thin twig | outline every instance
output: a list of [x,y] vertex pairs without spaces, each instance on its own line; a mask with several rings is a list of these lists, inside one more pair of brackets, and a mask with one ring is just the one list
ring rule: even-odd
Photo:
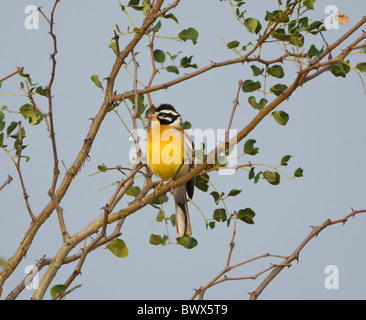
[[0,82],[2,82],[19,73],[19,72],[24,70],[24,67],[18,67],[17,70],[5,77],[1,79],[0,78]]
[[48,85],[47,84],[46,89],[48,100],[48,110],[49,124],[46,117],[45,118],[50,135],[54,165],[53,170],[53,176],[51,186],[48,192],[51,200],[54,205],[56,210],[63,239],[64,243],[70,237],[67,230],[63,215],[63,210],[60,205],[55,195],[56,186],[60,172],[58,165],[59,164],[56,141],[55,135],[55,131],[53,117],[53,107],[52,86],[54,82],[55,78],[56,70],[56,61],[55,57],[58,53],[57,44],[57,40],[56,36],[54,32],[54,16],[57,4],[61,1],[57,0],[55,1],[49,20],[43,12],[40,7],[38,9],[49,24],[49,34],[51,35],[53,42],[53,51],[50,55],[50,59],[52,60],[51,75]]
[[3,185],[0,186],[0,192],[6,185],[10,184],[10,183],[13,179],[9,174],[8,177],[6,181],[5,181]]
[[236,97],[234,101],[232,110],[228,125],[225,135],[225,143],[228,144],[229,138],[229,132],[231,127],[235,112],[236,109],[238,104],[239,104],[239,96],[240,92],[243,82],[241,79],[238,83],[238,87]]
[[133,49],[131,52],[134,64],[134,78],[133,82],[134,100],[134,113],[132,117],[133,129],[134,129],[133,134],[133,138],[135,143],[136,149],[137,159],[141,159],[142,154],[138,139],[137,129],[137,125],[136,121],[138,113],[138,98],[139,96],[137,92],[137,83],[138,85],[137,73],[139,66]]
[[18,159],[16,165],[16,170],[17,170],[21,185],[23,191],[23,195],[26,205],[29,214],[33,223],[36,219],[36,218],[32,211],[29,201],[29,196],[27,193],[22,174],[20,167],[21,151],[22,153],[23,143],[21,133],[21,121],[19,121],[18,124],[18,139],[19,143],[18,148]]

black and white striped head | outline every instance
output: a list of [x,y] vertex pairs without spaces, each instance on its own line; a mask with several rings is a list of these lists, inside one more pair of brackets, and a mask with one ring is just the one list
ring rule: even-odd
[[180,114],[176,111],[174,107],[169,104],[162,104],[151,114],[147,116],[154,119],[153,120],[158,121],[162,125],[169,125],[173,127],[178,129],[181,128],[182,124],[182,120]]

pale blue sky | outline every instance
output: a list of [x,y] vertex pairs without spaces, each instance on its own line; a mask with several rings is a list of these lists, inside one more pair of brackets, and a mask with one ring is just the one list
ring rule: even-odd
[[[254,226],[238,222],[232,262],[237,263],[265,253],[288,256],[310,232],[309,227],[323,223],[327,218],[338,219],[350,213],[350,208],[366,209],[365,186],[366,134],[364,128],[366,113],[365,95],[358,75],[351,71],[346,79],[336,78],[328,73],[306,84],[278,108],[291,115],[287,126],[279,126],[270,115],[247,137],[256,140],[261,152],[255,157],[241,157],[242,162],[263,163],[276,166],[285,154],[293,156],[283,171],[291,175],[296,168],[303,167],[305,177],[290,180],[283,176],[280,185],[274,187],[263,181],[255,184],[247,179],[247,172],[242,171],[230,177],[210,175],[217,188],[227,193],[232,189],[243,189],[242,193],[227,204],[230,211],[251,207],[256,213]],[[155,220],[157,211],[149,206],[129,217],[124,224],[121,237],[130,249],[127,259],[118,259],[107,250],[96,250],[88,256],[81,275],[72,284],[83,284],[68,299],[189,299],[197,288],[207,283],[224,268],[233,228],[219,223],[214,230],[206,230],[204,221],[198,210],[191,203],[189,207],[194,237],[198,240],[198,246],[190,251],[176,245],[152,246],[148,242],[151,233],[164,235],[165,226]],[[112,50],[108,48],[116,22],[123,32],[130,22],[119,10],[118,1],[92,1],[61,1],[57,8],[55,31],[58,40],[57,71],[54,86],[54,111],[59,157],[68,168],[79,151],[93,117],[103,101],[102,91],[90,81],[91,74],[98,74],[101,80],[109,74],[114,58]],[[359,215],[344,226],[338,225],[325,230],[301,251],[299,263],[281,273],[263,292],[260,299],[365,299],[365,215]],[[97,171],[97,165],[104,163],[108,166],[126,164],[131,143],[122,124],[114,114],[110,113],[100,129],[89,159],[61,202],[69,234],[77,232],[102,212],[101,208],[114,192],[113,187],[100,190],[121,178],[116,172],[89,176]],[[162,39],[156,39],[156,48],[173,53],[183,51],[180,57],[193,55],[193,62],[202,67],[212,62],[236,58],[235,54],[226,48],[222,41],[238,40],[243,44],[256,40],[235,20],[228,2],[202,0],[198,1],[183,1],[173,12],[179,20],[179,26],[172,20],[163,21],[164,36],[176,36],[183,28],[194,27],[200,32],[197,45]],[[226,128],[239,80],[252,79],[252,70],[245,64],[216,69],[163,91],[152,93],[153,104],[171,103],[194,128]],[[41,18],[38,31],[24,28],[24,9],[30,2],[5,0],[0,13],[0,39],[2,44],[0,78],[12,72],[19,66],[24,66],[35,82],[45,85],[49,80],[51,43],[47,24]],[[7,258],[13,254],[27,230],[29,221],[16,171],[3,150],[0,154],[0,185],[10,174],[15,180],[0,192],[0,256]],[[23,120],[27,133],[26,141],[30,146],[23,151],[32,159],[21,165],[33,212],[40,212],[48,201],[47,193],[52,177],[52,159],[51,146],[44,123],[31,127]],[[25,258],[4,286],[3,299],[23,279],[25,267],[43,256],[54,257],[62,242],[56,215],[54,213],[40,230]],[[349,25],[325,33],[326,40],[331,43],[356,23],[366,13],[366,3],[361,0],[343,1],[335,0],[331,2],[317,1],[313,19],[323,19],[326,5],[335,5],[350,18]],[[209,289],[204,296],[208,299],[246,299],[265,277],[255,280],[226,282]],[[241,92],[240,101],[232,127],[239,129],[253,118],[257,111],[248,106],[246,93]],[[247,4],[248,16],[263,19],[265,12],[276,9],[276,1],[268,0],[260,2],[249,0]],[[250,276],[281,260],[267,258],[234,271],[228,276]],[[206,193],[196,190],[194,200],[209,218],[216,207],[209,193],[213,189]],[[324,285],[326,265],[337,265],[339,272],[339,290],[327,290]],[[142,52],[138,57],[140,81],[146,83],[150,75],[150,62]],[[132,78],[122,70],[115,87],[120,93],[132,89]],[[18,93],[20,78],[14,77],[3,83],[1,93]],[[15,109],[27,102],[24,98],[1,96],[1,104]],[[63,283],[73,271],[75,264],[63,266],[52,284]],[[175,74],[162,72],[156,78],[155,85],[176,78]],[[281,82],[289,84],[296,75],[289,63],[289,71]],[[282,53],[276,48],[264,54],[265,58],[276,58]],[[50,12],[50,1],[37,1],[36,5]],[[171,198],[164,207],[169,216],[174,211]],[[351,64],[366,60],[365,55],[352,56]],[[25,289],[19,298],[28,299],[34,292]],[[40,108],[47,109],[47,100],[38,98]],[[146,40],[137,47],[137,51],[146,51]],[[121,47],[129,42],[129,35],[121,38]],[[175,235],[175,228],[169,228],[170,235]],[[121,209],[129,198],[118,204]],[[61,175],[66,172],[60,163]],[[320,47],[322,42],[318,39],[314,41]],[[138,25],[138,16],[132,15]]]

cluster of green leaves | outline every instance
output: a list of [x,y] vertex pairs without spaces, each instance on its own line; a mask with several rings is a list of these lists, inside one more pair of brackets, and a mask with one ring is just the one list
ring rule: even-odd
[[[22,127],[19,131],[18,124],[18,123],[13,121],[7,126],[6,131],[4,130],[6,126],[5,119],[4,121],[5,115],[1,110],[0,113],[0,147],[7,151],[9,153],[7,149],[8,145],[4,143],[6,143],[6,139],[10,138],[14,139],[13,145],[13,149],[11,149],[15,151],[15,157],[19,157],[19,154],[21,158],[24,158],[28,162],[30,158],[28,156],[20,155],[21,150],[25,149],[28,146],[23,143],[23,139],[24,139],[26,135],[24,127]],[[22,142],[20,145],[20,140],[22,140]],[[20,132],[20,137],[19,135]]]
[[[165,52],[160,49],[155,49],[153,53],[154,61],[161,64],[162,68],[169,72],[179,74],[179,69],[194,68],[198,68],[197,64],[192,63],[193,56],[186,56],[180,59],[180,63],[178,65],[176,62],[177,57],[181,54],[181,50],[177,53],[173,54],[167,51]],[[184,29],[179,33],[177,38],[185,42],[185,41],[190,40],[195,45],[197,41],[199,35],[197,30],[191,27],[187,29]],[[162,25],[162,23],[160,19],[150,31],[154,31],[154,35],[159,32]],[[169,65],[165,67],[164,64],[167,60],[168,55],[170,59]],[[175,17],[174,21],[179,22]]]
[[[176,73],[174,74],[179,74],[181,68],[182,69],[189,68],[193,68],[197,69],[198,68],[197,64],[193,63],[192,64],[192,60],[193,56],[187,57],[187,56],[180,59],[179,64],[175,63],[178,56],[181,52],[179,52],[175,54],[171,54],[168,52],[164,53],[161,49],[157,49],[155,50],[154,51],[154,60],[157,62],[162,64],[162,68],[169,72]],[[166,60],[166,54],[170,57],[171,63],[166,67],[163,65]]]
[[[223,206],[226,208],[215,208],[212,215],[212,219],[206,219],[206,227],[211,229],[215,228],[217,222],[226,222],[228,227],[233,216],[233,215],[228,213],[225,205]],[[230,197],[235,197],[241,194],[242,190],[238,189],[233,189],[229,191],[227,195],[223,192],[219,193],[217,188],[208,195],[212,196],[214,202],[217,207],[221,201],[224,205],[225,204],[224,200]],[[209,189],[210,181],[210,176],[206,173],[196,177],[195,186],[197,188],[203,192],[207,192]],[[250,208],[246,208],[244,209],[240,209],[238,213],[240,213],[238,216],[239,219],[249,224],[254,224],[253,219],[255,215],[254,211]]]
[[[288,59],[296,60],[296,54],[303,59],[312,60],[319,56],[324,51],[323,47],[318,49],[314,44],[310,44],[305,50],[305,39],[312,39],[307,35],[316,35],[326,31],[323,21],[311,20],[308,14],[312,9],[313,11],[316,0],[308,0],[300,2],[291,14],[289,13],[293,6],[294,2],[289,0],[285,1],[278,0],[278,9],[271,11],[267,10],[262,22],[255,18],[249,17],[247,11],[242,9],[245,7],[245,2],[237,0],[230,0],[231,6],[235,8],[236,17],[245,27],[248,32],[254,34],[259,34],[262,28],[262,24],[265,23],[270,27],[276,23],[276,29],[271,32],[270,37],[275,41],[281,42],[288,53],[293,53],[293,58]],[[267,96],[272,93],[275,96],[279,96],[287,89],[287,85],[282,83],[275,83],[269,87],[266,83],[270,76],[273,80],[285,78],[285,71],[283,65],[278,64],[270,65],[263,64],[263,68],[252,63],[251,67],[254,77],[263,76],[259,80],[249,79],[243,80],[242,89],[244,93],[259,92],[259,97],[252,95],[248,97],[248,102],[254,109],[261,110],[269,103]],[[334,64],[330,70],[335,77],[345,77],[350,72],[351,68],[349,61],[339,61]],[[272,115],[276,122],[285,126],[289,119],[289,115],[284,111],[272,111]],[[239,54],[246,49],[251,42],[241,47],[239,40],[233,40],[226,44],[228,48]],[[361,72],[366,72],[366,63],[362,62],[355,66]],[[268,93],[264,88],[270,87]],[[365,48],[360,52],[365,53]]]
[[[32,79],[29,74],[25,73],[24,74],[22,69],[18,73],[20,76],[24,78],[24,81],[21,81],[20,84],[20,89],[26,92],[28,94],[26,95],[33,94],[31,95],[38,94],[42,96],[47,97],[49,96],[49,93],[47,89],[43,87],[38,85],[38,83],[33,83]],[[25,90],[26,88],[27,90],[27,91]]]
[[[19,107],[19,111],[13,111],[4,105],[0,108],[0,147],[4,149],[10,156],[10,151],[16,151],[14,157],[18,157],[21,153],[21,151],[27,147],[23,140],[26,136],[25,128],[21,125],[21,121],[18,122],[14,121],[10,121],[6,123],[5,115],[4,111],[14,114],[20,114],[32,125],[38,125],[44,118],[43,113],[32,104],[27,103]],[[45,97],[48,97],[48,91],[37,83],[34,84],[29,74],[23,72],[21,69],[18,73],[24,80],[20,82],[20,89],[25,92],[28,97],[38,94]],[[10,138],[14,139],[13,147],[9,152],[8,147],[6,140]],[[29,156],[19,156],[29,162]],[[0,82],[0,89],[2,85]],[[21,139],[22,143],[19,143]]]
[[[258,183],[259,179],[263,179],[272,185],[276,185],[280,184],[281,175],[278,170],[279,167],[288,165],[288,162],[292,156],[290,155],[286,155],[281,158],[280,165],[273,167],[273,171],[270,170],[260,171],[257,173],[255,173],[255,167],[253,164],[250,169],[248,176],[249,180],[253,179],[254,183]],[[244,149],[243,147],[244,154],[250,155],[252,156],[256,155],[259,151],[259,147],[254,147],[256,140],[252,139],[248,139],[244,144]],[[303,169],[300,167],[294,171],[293,177],[289,178],[302,177],[303,175]]]
[[[207,226],[212,229],[216,226],[216,222],[227,222],[227,226],[229,226],[230,222],[234,215],[229,216],[225,208],[216,208],[213,213],[212,220],[207,222]],[[255,213],[252,209],[247,207],[247,208],[238,210],[237,218],[242,221],[248,224],[254,224],[254,219]],[[216,205],[218,205],[220,201],[224,201],[227,197],[234,197],[240,194],[242,190],[232,189],[226,197],[224,191],[219,194],[216,190],[210,193],[214,200]]]
[[[159,49],[155,49],[153,53],[154,58],[155,62],[159,63],[162,65],[162,69],[172,73],[179,74],[179,69],[192,68],[197,68],[197,64],[192,63],[193,56],[188,56],[181,58],[179,64],[176,63],[176,59],[181,52],[173,54],[169,52]],[[191,41],[194,46],[197,42],[199,34],[197,30],[193,27],[189,27],[180,31],[177,36],[171,37],[164,37],[167,38],[183,41]],[[145,16],[150,7],[150,0],[131,0],[125,5],[120,4],[121,10],[126,13],[127,8],[131,8],[135,10],[141,11]],[[154,36],[158,34],[162,26],[162,21],[165,19],[169,19],[174,21],[174,22],[178,23],[177,17],[173,13],[164,14],[156,23],[156,24],[148,30],[147,34]],[[116,45],[113,41],[109,46],[116,54],[118,54]],[[133,27],[132,33],[138,33],[141,32],[138,27]],[[167,60],[167,56],[169,56],[171,62],[166,66],[163,65]],[[117,24],[117,31],[121,34],[123,34]],[[127,29],[127,33],[131,33],[129,26]]]
[[[273,95],[278,96],[287,89],[287,84],[278,83],[274,85],[270,88],[269,92],[261,91],[262,85],[262,81],[255,81],[248,79],[243,82],[242,87],[242,91],[246,93],[254,92],[256,91],[265,96],[258,101],[257,101],[255,96],[248,96],[248,102],[253,109],[259,110],[263,109],[268,103],[266,96],[270,93],[275,94]],[[261,68],[253,64],[250,66],[253,72],[253,77],[263,76],[265,84],[268,77],[271,77],[279,79],[283,78],[285,76],[285,72],[282,66],[278,64]],[[286,125],[289,119],[289,115],[284,111],[276,111],[278,110],[272,112],[272,116],[274,117],[275,121],[281,125]]]

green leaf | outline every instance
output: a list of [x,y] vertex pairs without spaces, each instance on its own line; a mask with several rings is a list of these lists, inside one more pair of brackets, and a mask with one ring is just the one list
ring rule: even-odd
[[300,166],[299,168],[295,170],[294,175],[294,177],[302,177],[303,175],[303,170]]
[[255,109],[259,110],[261,109],[260,105],[256,102],[256,98],[254,96],[250,96],[248,99],[248,103]]
[[183,68],[194,67],[192,68],[197,68],[197,64],[191,64],[192,58],[194,56],[189,56],[191,57],[183,57],[180,62],[180,64]]
[[99,79],[98,75],[95,74],[91,76],[91,80],[93,81],[95,85],[103,90],[103,86]]
[[35,92],[43,96],[48,97],[48,90],[43,88],[42,86],[38,86],[35,90]]
[[256,174],[254,178],[254,182],[255,184],[259,182],[257,181],[259,181],[261,172],[260,172]]
[[256,76],[261,75],[264,70],[263,68],[261,69],[254,65],[252,65],[250,66],[253,72],[253,75]]
[[126,194],[130,196],[137,197],[141,192],[141,191],[140,187],[136,186],[130,186],[126,192]]
[[248,18],[244,20],[244,24],[247,30],[251,33],[256,33],[256,34],[260,31],[261,27],[258,29],[259,25],[260,27],[260,22],[256,19],[252,18]]
[[150,8],[150,0],[143,0],[142,3],[143,9],[142,11],[144,15],[146,15]]
[[315,21],[311,23],[307,29],[306,27],[306,31],[310,32],[311,34],[315,35],[321,31],[326,31],[326,29],[323,22],[321,21]]
[[248,174],[248,176],[249,180],[253,179],[255,175],[255,168],[253,167],[252,166]]
[[[146,104],[144,104],[144,97],[143,95],[139,95],[138,98],[138,108],[137,117],[140,117],[146,109],[149,106]],[[135,110],[135,100],[134,98],[130,98],[130,100],[133,105],[132,109]]]
[[178,37],[184,41],[191,40],[194,45],[197,43],[198,35],[199,35],[197,30],[193,28],[188,28],[190,29],[185,29],[181,31],[178,35]]
[[151,234],[150,236],[149,243],[155,245],[161,245],[159,244],[165,245],[165,244],[167,240],[168,239],[166,235],[163,236],[163,237],[159,235]]
[[162,16],[164,17],[162,18],[170,19],[174,20],[178,25],[178,20],[174,14],[170,13]]
[[272,114],[277,123],[278,123],[283,126],[284,125],[286,125],[289,120],[289,116],[286,112],[282,111],[278,111],[276,110],[272,112]]
[[107,170],[107,167],[103,165],[98,165],[98,167],[97,167],[99,171],[104,172],[108,171]]
[[263,172],[263,176],[270,184],[274,185],[278,185],[280,182],[280,176],[278,172],[274,172],[266,170],[267,171]]
[[246,80],[243,82],[242,89],[245,92],[252,92],[257,90],[261,88],[261,83],[259,81],[255,82],[251,80]]
[[298,33],[298,34],[295,35],[290,38],[289,41],[290,43],[298,47],[302,47],[304,43],[304,39],[303,35],[302,35]]
[[226,210],[222,208],[218,208],[220,209],[215,209],[213,215],[213,219],[219,222],[221,221],[223,222],[227,220],[227,217]]
[[277,78],[283,78],[285,74],[284,75],[284,71],[282,67],[283,66],[278,65],[274,65],[274,66],[268,68],[267,70],[268,74]]
[[281,161],[281,165],[283,166],[287,166],[288,164],[288,162],[292,156],[290,155],[286,155],[282,157]]
[[165,69],[169,72],[172,72],[178,74],[179,74],[179,71],[177,67],[172,65],[173,66],[169,66]]
[[332,74],[336,77],[341,77],[345,78],[347,73],[350,71],[350,67],[346,64],[342,62],[338,62],[334,64],[331,70]]
[[27,119],[28,119],[30,124],[35,125],[39,124],[43,119],[43,114],[38,110],[31,104],[26,104],[20,107],[20,112],[26,120]]
[[165,214],[163,210],[159,210],[158,215],[157,213],[156,221],[160,222],[164,220],[165,218]]
[[111,48],[117,57],[118,53],[117,50],[117,46],[115,42],[112,42],[109,46],[109,48]]
[[174,214],[172,214],[169,219],[170,219],[172,226],[175,227],[176,225],[176,215]]
[[314,9],[314,2],[317,0],[304,0],[303,3],[307,8],[307,9],[312,10]]
[[5,124],[4,117],[5,119],[5,114],[0,110],[0,131],[1,131],[5,128]]
[[233,189],[229,192],[228,196],[235,196],[241,193],[243,191],[241,190]]
[[160,20],[156,23],[157,24],[150,29],[153,31],[157,31],[161,28],[161,24],[162,25]]
[[271,36],[276,39],[279,40],[285,41],[289,41],[291,39],[291,35],[286,34],[285,30],[281,28],[278,29],[271,33]]
[[361,62],[360,64],[359,62],[356,66],[356,68],[360,70],[360,72],[361,72],[365,73],[366,71],[366,62]]
[[254,224],[253,217],[254,219],[255,213],[251,208],[247,208],[239,210],[237,217],[239,219],[248,224]]
[[270,88],[270,91],[276,95],[277,96],[279,96],[283,91],[287,89],[287,86],[284,84],[276,84],[276,85]]
[[255,109],[260,110],[264,108],[268,102],[266,99],[262,98],[259,102],[260,103],[257,103],[255,98],[254,96],[250,96],[248,99],[249,104]]
[[235,40],[233,41],[232,41],[227,44],[227,48],[232,49],[236,48],[240,45],[239,41]]
[[214,191],[209,194],[214,198],[214,201],[217,205],[220,199],[220,196],[218,192]]
[[207,181],[209,178],[208,173],[207,175],[206,173],[201,176],[197,176],[195,182],[195,186],[199,189],[204,192],[207,192],[209,186],[208,185],[208,181]]
[[178,237],[177,240],[178,244],[179,244],[186,248],[187,249],[191,249],[197,246],[198,243],[197,240],[192,237],[188,237],[184,236],[186,237]]
[[312,58],[319,55],[322,51],[323,53],[323,49],[319,50],[316,48],[314,44],[312,44],[309,49],[307,53],[307,56],[310,58]]
[[164,63],[166,58],[165,54],[162,50],[156,49],[156,51],[155,49],[153,53],[154,59],[155,61],[159,63]]
[[250,139],[245,142],[243,150],[245,151],[243,152],[250,155],[254,155],[257,154],[259,149],[258,147],[254,147],[254,145],[256,142],[256,140],[252,139]]
[[[137,34],[141,33],[141,31],[138,27],[134,27],[133,30],[133,32]],[[136,6],[135,9],[137,8]],[[142,6],[141,9],[142,11]]]
[[158,205],[162,204],[163,203],[168,202],[169,199],[167,195],[165,194],[160,197],[152,201],[151,204]]
[[53,286],[50,290],[51,297],[54,299],[55,298],[57,294],[62,294],[66,291],[67,287],[66,286],[62,284],[58,284],[58,285]]
[[190,130],[192,126],[190,122],[186,121],[185,120],[182,124],[183,129],[188,130],[189,128]]
[[209,225],[210,229],[213,229],[215,227],[215,223],[217,222],[213,221],[210,221],[208,224],[208,227]]
[[129,251],[125,243],[122,239],[115,239],[113,240],[107,244],[106,248],[110,250],[114,255],[120,258],[124,258],[128,256]]
[[[22,140],[24,138],[26,133],[25,134],[25,130],[23,126],[20,131],[21,131],[20,134],[21,132],[21,136]],[[19,135],[19,131],[18,131],[14,134],[9,136],[12,138],[17,139],[18,139]],[[18,142],[19,144],[19,141]]]
[[2,132],[0,132],[0,147],[3,147],[4,146],[3,141],[4,137],[4,133]]

